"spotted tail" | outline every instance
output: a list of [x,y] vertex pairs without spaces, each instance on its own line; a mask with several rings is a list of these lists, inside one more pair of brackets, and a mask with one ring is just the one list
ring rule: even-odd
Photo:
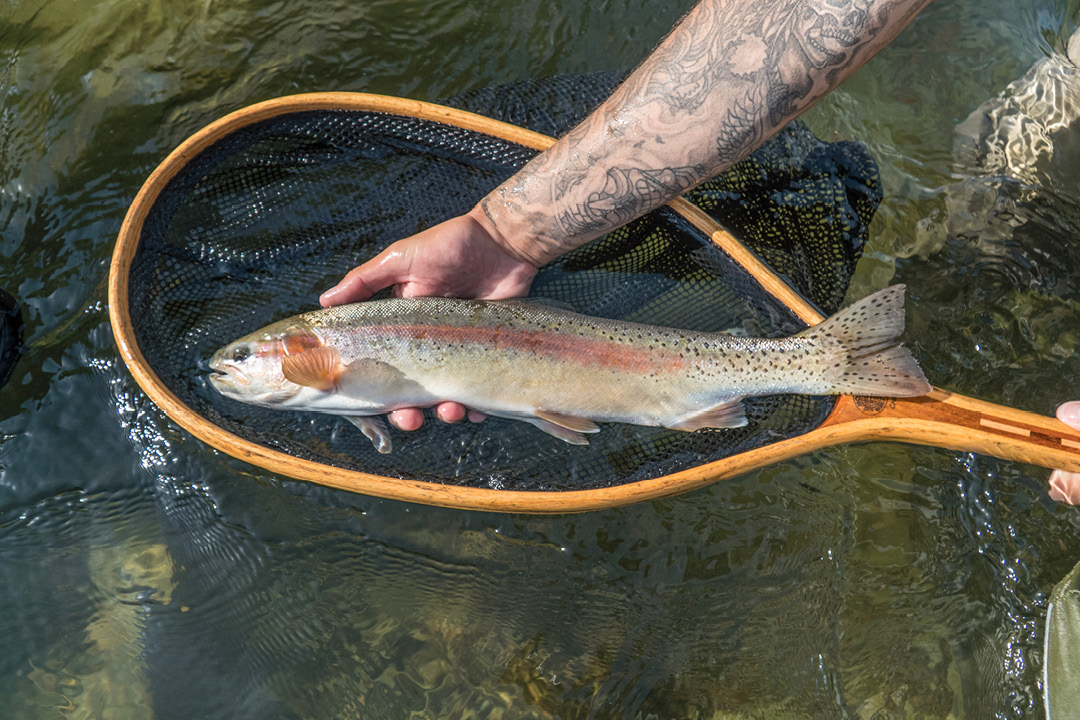
[[804,332],[803,336],[822,341],[824,346],[836,348],[831,363],[837,372],[831,372],[825,393],[900,397],[913,397],[927,394],[932,389],[911,353],[901,345],[900,336],[904,328],[904,285],[894,285],[868,296]]

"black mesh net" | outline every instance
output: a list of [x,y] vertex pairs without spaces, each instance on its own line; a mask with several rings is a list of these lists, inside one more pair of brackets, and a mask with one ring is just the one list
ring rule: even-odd
[[[450,426],[430,420],[416,433],[394,431],[395,452],[381,456],[352,424],[333,416],[261,409],[221,397],[208,385],[206,362],[216,348],[270,322],[316,307],[318,295],[354,266],[395,241],[465,211],[535,154],[532,150],[482,134],[434,122],[371,112],[322,110],[289,113],[234,132],[192,158],[159,195],[146,218],[129,277],[131,323],[148,366],[180,400],[209,421],[242,438],[309,460],[385,476],[508,490],[592,489],[661,476],[805,432],[824,420],[834,402],[828,398],[777,395],[748,401],[748,427],[690,433],[612,423],[590,437],[590,447],[570,446],[521,422],[498,419]],[[694,191],[691,198],[743,238],[827,313],[838,308],[879,197],[875,165],[860,144],[823,144],[797,125],[788,129],[732,171]],[[669,210],[660,210],[542,269],[533,286],[533,294],[562,301],[586,314],[709,331],[727,330],[765,336],[787,335],[803,324],[697,230]],[[459,98],[455,104],[552,134],[564,131],[611,88],[611,78],[592,76],[520,85]]]

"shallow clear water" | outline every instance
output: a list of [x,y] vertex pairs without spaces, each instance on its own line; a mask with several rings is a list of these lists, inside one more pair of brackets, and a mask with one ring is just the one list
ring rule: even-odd
[[[431,99],[527,77],[632,67],[691,2],[322,2],[53,2],[7,3],[0,11],[0,284],[24,301],[28,350],[0,399],[0,716],[17,718],[401,718],[1040,717],[1042,625],[1049,590],[1080,557],[1080,512],[1048,501],[1044,469],[932,449],[879,444],[832,449],[668,500],[569,518],[485,515],[355,497],[276,477],[211,450],[166,420],[133,383],[111,342],[104,291],[109,255],[124,212],[147,174],[182,138],[228,111],[278,95],[317,90],[359,90]],[[909,341],[936,386],[1046,414],[1077,392],[1080,187],[1073,139],[1026,184],[992,181],[953,158],[953,129],[969,112],[1044,57],[1080,23],[1078,3],[964,1],[935,3],[879,57],[805,118],[820,136],[863,139],[880,162],[886,196],[850,296],[896,281],[909,284]]]

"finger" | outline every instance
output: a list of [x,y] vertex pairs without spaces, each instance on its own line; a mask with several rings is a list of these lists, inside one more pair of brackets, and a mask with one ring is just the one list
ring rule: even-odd
[[342,281],[320,295],[319,302],[322,307],[327,307],[366,300],[376,293],[382,287],[373,287],[366,282],[362,273],[363,265],[349,272]]
[[339,283],[323,292],[319,298],[320,305],[325,308],[350,302],[358,302],[367,299],[376,292],[370,289],[364,281],[362,276],[356,273],[361,269],[358,267],[349,272]]
[[454,402],[444,402],[436,406],[436,417],[442,421],[451,424],[458,423],[465,419],[467,410],[464,405]]
[[1062,502],[1074,505],[1080,504],[1080,474],[1055,470],[1051,475],[1049,492],[1050,498],[1058,502]]
[[475,410],[469,409],[467,413],[467,416],[470,422],[474,423],[478,423],[484,421],[487,417],[487,415],[481,412]]
[[416,408],[404,408],[392,411],[388,414],[388,418],[392,425],[403,431],[411,432],[419,429],[423,424],[424,419],[422,411]]
[[338,284],[324,292],[320,297],[320,304],[324,307],[367,300],[380,290],[402,281],[409,267],[409,261],[405,254],[400,252],[392,245],[377,256],[350,271]]

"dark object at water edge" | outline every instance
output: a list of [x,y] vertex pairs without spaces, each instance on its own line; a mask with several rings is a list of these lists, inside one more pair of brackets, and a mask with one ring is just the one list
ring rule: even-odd
[[22,352],[22,339],[24,326],[19,304],[15,298],[7,292],[0,288],[0,388],[11,378],[16,363]]

